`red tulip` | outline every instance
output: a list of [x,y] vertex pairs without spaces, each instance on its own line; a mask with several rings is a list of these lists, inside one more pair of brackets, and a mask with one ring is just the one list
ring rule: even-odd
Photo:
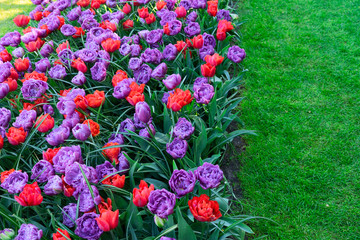
[[90,119],[88,119],[84,121],[83,124],[85,124],[89,126],[92,136],[94,137],[100,134],[100,128],[99,124],[94,121]]
[[84,73],[87,71],[87,67],[83,60],[79,59],[81,58],[76,58],[78,59],[73,60],[71,64],[71,68],[72,67]]
[[2,149],[4,144],[4,140],[2,136],[0,134],[0,151]]
[[42,29],[46,30],[46,33],[44,37],[46,37],[53,31],[50,31],[47,25],[48,24],[45,24],[41,26],[40,29]]
[[36,21],[40,21],[43,17],[43,15],[41,11],[39,11],[33,14],[35,22]]
[[203,35],[199,35],[197,36],[192,39],[193,47],[197,49],[198,49],[202,48],[204,43],[204,40],[202,36]]
[[62,50],[67,49],[65,48],[71,49],[70,45],[68,41],[66,41],[60,44],[59,45],[56,50],[57,53],[59,54]]
[[75,30],[76,28],[76,33],[71,37],[76,38],[78,38],[84,35],[85,35],[85,31],[80,27],[78,27],[74,26]]
[[18,75],[17,71],[13,68],[11,68],[11,75],[8,77],[15,80],[18,80],[19,75]]
[[105,210],[107,211],[102,212],[99,218],[96,218],[96,220],[100,229],[106,232],[110,231],[110,230],[114,229],[118,226],[119,220],[119,210],[117,210],[114,212],[110,210]]
[[201,65],[201,72],[204,77],[212,77],[214,76],[216,71],[216,67],[212,66],[211,64],[207,63],[208,64]]
[[135,206],[139,207],[143,207],[147,205],[149,196],[151,192],[152,191],[154,190],[154,186],[152,183],[149,188],[148,185],[144,180],[141,180],[140,182],[139,189],[135,188],[133,190],[133,202]]
[[208,54],[205,58],[206,63],[211,64],[209,65],[215,66],[215,67],[219,65],[223,62],[224,58],[224,57],[221,56],[217,53],[215,53],[215,54],[211,56],[209,55]]
[[114,52],[120,48],[121,41],[119,40],[115,40],[111,38],[109,38],[107,39],[103,41],[102,41],[101,45],[104,49],[106,51],[111,53]]
[[113,87],[116,87],[118,83],[125,79],[129,78],[128,77],[126,72],[121,70],[118,70],[115,75],[114,75],[112,79],[112,83]]
[[130,85],[131,90],[130,94],[126,97],[126,99],[131,105],[135,106],[138,102],[145,101],[145,98],[143,94],[144,89],[145,85],[145,84],[138,85],[134,82],[133,81]]
[[117,30],[117,26],[116,24],[109,21],[110,20],[106,20],[100,24],[100,27],[104,29],[108,29],[114,32]]
[[[102,152],[104,156],[105,156],[111,160],[112,162],[116,161],[115,162],[117,165],[119,162],[118,157],[120,153],[121,149],[120,147],[112,147],[113,146],[118,146],[119,144],[114,142],[110,142],[105,145],[104,144],[103,150]],[[113,148],[104,149],[104,148],[108,148],[106,147],[111,147]]]
[[13,20],[16,25],[16,26],[20,27],[24,27],[27,26],[31,18],[29,16],[23,15],[19,15],[17,16],[13,19]]
[[148,17],[149,17],[149,13],[148,8],[144,7],[142,8],[138,8],[138,11],[137,9],[139,16],[139,17],[144,19]]
[[130,5],[127,3],[126,3],[123,8],[122,10],[125,14],[129,14],[130,13],[132,9]]
[[105,100],[105,96],[104,91],[102,91],[94,90],[96,91],[92,94],[87,94],[85,97],[88,103],[88,107],[89,106],[92,108],[97,108],[104,104]]
[[177,88],[174,93],[170,93],[167,104],[167,108],[171,109],[175,112],[180,111],[184,106],[189,104],[192,102],[193,98],[189,90],[184,91],[181,89]]
[[17,81],[16,79],[13,79],[9,77],[6,81],[3,82],[6,83],[7,83],[9,87],[9,91],[12,92],[12,91],[16,91],[18,86]]
[[19,72],[21,72],[26,71],[29,67],[30,64],[29,59],[25,58],[25,59],[18,58],[17,60],[16,58],[14,65],[15,65],[15,69]]
[[[71,240],[69,233],[65,230],[59,228],[58,227],[57,232],[52,234],[53,240],[69,240],[69,239]],[[65,235],[66,237],[63,236]]]
[[182,6],[180,6],[176,8],[175,13],[177,14],[177,18],[182,18],[186,17],[187,13],[187,10]]
[[53,160],[52,162],[53,157],[57,154],[60,149],[61,148],[57,148],[53,149],[49,148],[45,151],[43,151],[42,155],[44,160],[45,160],[51,163],[52,164],[53,164]]
[[43,198],[41,194],[41,191],[39,187],[37,182],[32,183],[34,184],[27,184],[22,191],[19,196],[16,196],[14,197],[15,199],[20,205],[25,206],[33,206],[40,205],[43,200]]
[[53,128],[54,126],[54,118],[52,118],[48,113],[37,118],[37,120],[35,124],[36,128],[40,123],[40,125],[37,129],[38,131],[43,133],[47,132]]
[[43,14],[44,17],[48,17],[51,13],[50,11],[44,11]]
[[155,16],[152,12],[145,20],[148,25],[150,25],[150,24],[155,22],[156,20]]
[[126,20],[123,24],[123,28],[127,30],[128,29],[132,29],[134,24],[135,23],[131,20],[130,19]]
[[159,10],[159,11],[164,8],[164,7],[168,4],[164,1],[161,0],[156,3],[157,10]]
[[46,42],[39,38],[35,41],[30,42],[27,44],[25,44],[26,48],[29,52],[33,52],[39,50],[44,44]]
[[209,197],[205,194],[203,194],[199,197],[195,197],[192,199],[188,201],[189,208],[195,219],[202,222],[211,222],[216,220],[222,216],[222,215],[219,209],[219,205],[217,201],[213,201],[209,200]]
[[7,62],[12,60],[12,56],[10,55],[6,49],[4,49],[4,50],[0,52],[0,58],[3,62]]
[[25,142],[26,137],[28,132],[24,131],[23,127],[18,128],[12,127],[11,126],[6,134],[6,135],[10,144],[13,145],[19,145],[24,142]]
[[116,174],[109,177],[105,176],[106,179],[102,181],[102,184],[106,185],[110,185],[119,188],[123,188],[125,183],[125,175],[121,175],[121,176],[118,174]]
[[58,20],[59,18],[60,23],[59,27],[56,29],[60,30],[63,25],[65,24],[65,20],[64,17],[60,16],[57,16]]
[[98,0],[92,0],[91,3],[91,8],[95,9],[99,9],[101,4],[100,3]]
[[[11,170],[1,172],[1,183],[3,183],[10,174],[16,170],[14,169],[9,169]],[[20,169],[19,171],[21,171]]]
[[90,0],[79,0],[77,3],[77,5],[85,8],[86,7],[90,4]]
[[101,202],[98,206],[99,212],[102,213],[108,210],[112,210],[112,202],[110,198],[107,198],[107,199],[106,203],[102,197],[101,198]]
[[75,190],[75,189],[76,188],[72,187],[66,183],[64,179],[64,175],[62,175],[63,191],[65,196],[67,197],[71,197],[73,194]]
[[217,15],[218,7],[218,2],[217,0],[215,1],[209,1],[207,2],[208,6],[207,13],[208,11],[209,15],[215,17]]
[[218,25],[218,29],[221,29],[227,32],[228,32],[234,29],[234,27],[232,23],[226,20],[223,19],[219,21]]

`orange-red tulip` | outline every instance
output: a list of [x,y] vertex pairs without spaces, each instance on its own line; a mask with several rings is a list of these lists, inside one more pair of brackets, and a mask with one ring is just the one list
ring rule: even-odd
[[149,188],[148,184],[143,180],[140,181],[139,189],[135,188],[133,190],[133,202],[135,206],[139,207],[143,207],[147,205],[149,196],[151,192],[152,191],[154,190],[154,186],[152,183]]
[[119,220],[119,210],[114,211],[114,212],[110,210],[105,210],[107,211],[102,212],[99,218],[96,218],[96,220],[100,229],[106,232],[110,231],[118,226]]
[[24,27],[27,26],[31,18],[29,16],[23,15],[20,15],[16,16],[13,20],[13,21],[16,25],[16,26],[20,27]]
[[25,142],[26,137],[28,132],[24,131],[23,127],[18,128],[12,127],[11,126],[6,134],[6,135],[10,144],[13,145],[19,145],[24,142]]
[[204,77],[212,77],[214,76],[216,71],[216,67],[215,67],[208,63],[207,63],[203,65],[201,65],[201,72]]
[[40,205],[43,200],[43,196],[41,195],[41,191],[39,187],[37,182],[32,183],[34,184],[26,184],[23,190],[20,194],[21,195],[13,197],[15,198],[15,199],[20,205],[25,206],[33,206]]

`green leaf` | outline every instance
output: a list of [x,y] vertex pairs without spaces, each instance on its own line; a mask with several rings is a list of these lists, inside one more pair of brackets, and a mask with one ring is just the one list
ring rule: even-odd
[[180,211],[179,205],[176,210],[177,219],[178,223],[178,240],[195,240],[197,239],[195,233],[182,216],[181,209]]

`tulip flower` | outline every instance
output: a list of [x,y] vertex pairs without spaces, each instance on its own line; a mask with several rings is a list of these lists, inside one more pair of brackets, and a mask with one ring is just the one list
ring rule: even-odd
[[182,18],[186,17],[187,12],[185,8],[182,6],[180,6],[176,8],[175,13],[177,14],[177,18]]
[[57,154],[60,149],[61,148],[57,148],[53,149],[49,148],[45,151],[43,151],[42,155],[44,160],[45,160],[51,163],[52,164],[53,164],[53,160],[52,162],[53,157]]
[[77,3],[78,6],[86,8],[84,7],[86,7],[90,4],[90,0],[79,0]]
[[30,42],[27,44],[25,44],[26,48],[29,52],[33,52],[38,50],[44,45],[45,41],[44,41],[39,38],[35,41]]
[[2,149],[4,144],[4,140],[2,136],[0,134],[0,151]]
[[16,16],[13,20],[13,21],[16,25],[16,26],[20,27],[24,27],[27,26],[31,18],[28,16],[23,15],[20,15]]
[[71,68],[72,67],[81,72],[85,73],[87,71],[87,67],[83,60],[80,59],[80,58],[76,58],[78,59],[73,60],[71,64]]
[[12,56],[10,55],[6,49],[4,49],[4,50],[0,52],[0,60],[2,60],[4,62],[8,62],[12,60]]
[[211,222],[216,220],[222,216],[222,215],[219,209],[219,205],[217,201],[210,201],[208,196],[205,194],[203,194],[199,197],[195,197],[192,199],[188,201],[189,208],[195,219],[202,222]]
[[143,207],[147,205],[149,196],[150,194],[154,189],[154,185],[152,183],[149,188],[148,184],[143,180],[140,181],[139,189],[135,188],[133,190],[133,202],[135,206],[139,207]]
[[127,3],[126,3],[123,8],[122,10],[125,14],[129,14],[131,11],[132,10],[130,5]]
[[189,90],[184,91],[178,88],[176,88],[174,93],[169,93],[170,95],[168,99],[167,106],[167,108],[171,109],[175,112],[180,111],[184,106],[189,104],[192,102],[193,98]]
[[145,18],[149,17],[149,15],[148,8],[144,7],[142,8],[138,8],[138,11],[137,9],[140,18],[147,19]]
[[192,40],[192,46],[197,49],[198,49],[202,48],[204,44],[204,40],[202,36],[203,35],[199,35],[195,37]]
[[106,185],[110,185],[119,188],[123,188],[125,183],[125,175],[121,175],[121,176],[118,174],[116,174],[109,177],[107,175],[103,178],[107,178],[102,181],[102,184]]
[[159,10],[159,11],[164,8],[167,4],[165,1],[161,0],[156,3],[157,10]]
[[70,46],[69,42],[67,41],[64,42],[60,44],[59,45],[57,49],[56,50],[57,53],[59,54],[62,50],[67,49],[65,48],[71,49]]
[[213,1],[209,1],[207,2],[208,6],[207,13],[208,11],[209,15],[215,17],[217,15],[218,7],[218,1],[216,0],[211,0]]
[[219,65],[223,62],[224,58],[224,57],[221,56],[217,53],[215,53],[215,54],[211,56],[212,55],[207,55],[205,58],[206,63],[207,63],[215,67]]
[[120,40],[116,40],[109,38],[107,39],[103,41],[102,41],[101,45],[105,51],[109,52],[110,53],[114,52],[120,48],[120,44],[121,44]]
[[6,134],[7,137],[10,144],[13,145],[19,145],[24,142],[25,142],[26,137],[28,132],[24,131],[23,127],[18,128],[12,127],[11,127]]
[[104,104],[105,100],[105,95],[104,91],[100,91],[96,90],[95,91],[93,94],[89,94],[85,96],[86,99],[88,103],[88,106],[92,108],[97,108]]
[[78,27],[74,26],[75,30],[76,28],[76,33],[71,37],[76,38],[78,38],[84,35],[85,35],[85,31],[80,27]]
[[155,16],[152,12],[145,20],[148,25],[150,25],[150,24],[155,22],[156,20]]
[[102,212],[100,216],[101,217],[96,218],[96,220],[100,229],[106,232],[110,231],[118,226],[119,220],[119,210],[114,211],[114,212],[110,210],[105,210],[107,211]]
[[89,126],[91,133],[92,136],[94,137],[100,134],[100,128],[99,124],[90,119],[88,119],[84,121],[83,124],[85,124]]
[[[69,240],[69,239],[71,240],[69,233],[65,230],[58,228],[57,227],[57,232],[52,234],[53,240]],[[67,237],[64,237],[65,236]]]
[[38,131],[43,133],[47,132],[53,128],[54,126],[54,119],[53,119],[49,114],[43,115],[37,118],[35,125],[36,128],[39,124],[40,125],[37,129]]
[[133,20],[127,19],[129,20],[127,20],[123,23],[123,27],[125,30],[130,29],[132,29],[134,25],[134,24]]
[[[119,162],[118,157],[120,153],[121,149],[120,147],[112,147],[112,146],[116,146],[120,144],[114,142],[110,142],[105,145],[104,144],[103,150],[103,155],[107,157],[113,162],[114,162],[114,160],[117,165]],[[108,148],[106,147],[111,147],[113,148],[104,149],[104,148]]]
[[25,206],[33,206],[40,205],[43,200],[43,198],[41,194],[41,191],[39,187],[37,182],[32,183],[34,184],[26,184],[23,190],[20,194],[21,195],[13,197],[15,198],[15,199],[20,205]]
[[138,102],[135,106],[135,111],[138,118],[141,122],[145,123],[149,122],[149,121],[151,117],[151,111],[149,105],[145,102]]
[[204,77],[212,77],[214,76],[216,71],[216,67],[212,66],[211,64],[207,63],[208,64],[201,65],[201,72]]

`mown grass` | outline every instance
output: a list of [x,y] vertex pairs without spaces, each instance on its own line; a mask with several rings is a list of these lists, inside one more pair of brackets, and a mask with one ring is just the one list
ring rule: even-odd
[[247,98],[242,107],[242,118],[247,124],[247,129],[258,130],[259,137],[247,138],[247,151],[240,158],[243,166],[238,176],[243,188],[245,209],[249,214],[272,218],[277,224],[264,220],[253,222],[252,226],[257,232],[256,236],[269,235],[264,239],[360,239],[360,185],[359,162],[360,126],[359,113],[360,83],[359,79],[360,45],[359,30],[360,14],[358,2],[337,0],[328,1],[322,0],[241,0],[239,5],[241,18],[248,19],[242,30],[244,36],[242,47],[246,49],[248,57],[245,64],[250,71],[246,78],[246,89],[244,94]]
[[30,0],[0,0],[0,36],[2,36],[7,32],[16,30],[21,31],[21,28],[19,28],[14,24],[13,19],[15,17],[19,14],[28,14],[34,7]]

